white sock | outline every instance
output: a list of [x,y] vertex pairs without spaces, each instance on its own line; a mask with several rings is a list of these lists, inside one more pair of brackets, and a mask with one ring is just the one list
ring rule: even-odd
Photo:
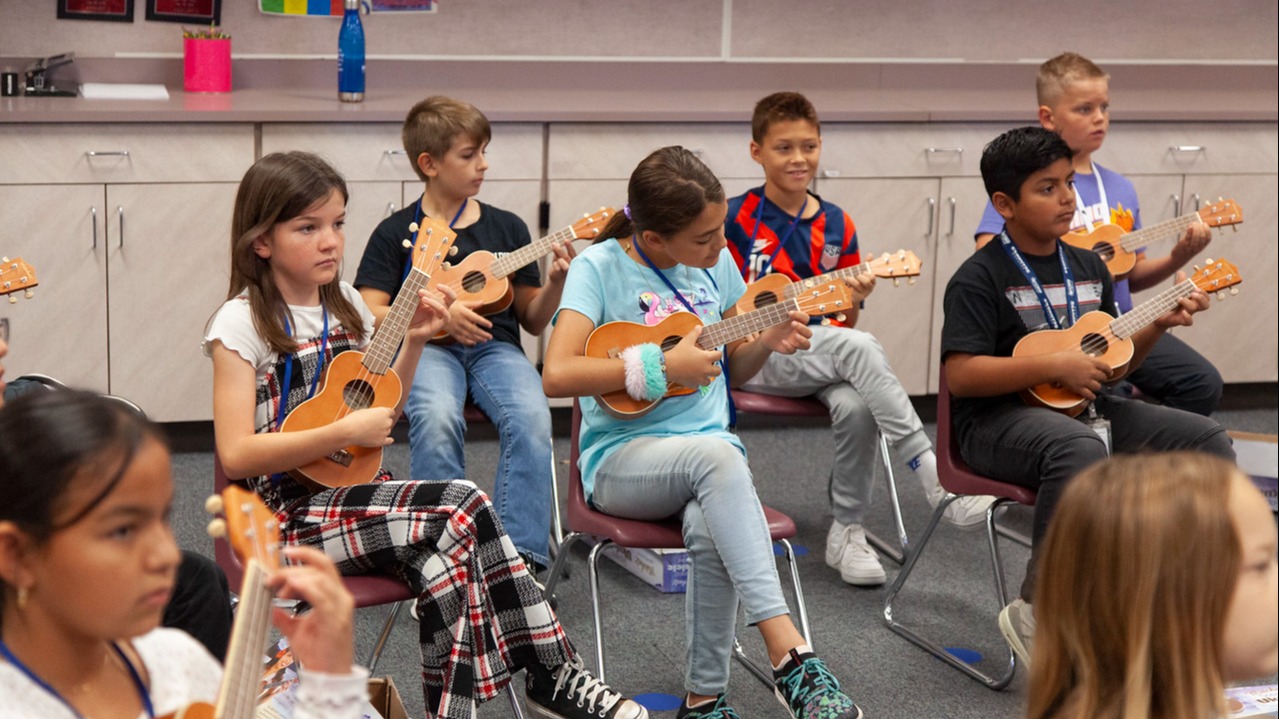
[[930,449],[922,452],[907,464],[920,480],[927,497],[939,496],[944,491],[941,487],[937,471],[936,454]]

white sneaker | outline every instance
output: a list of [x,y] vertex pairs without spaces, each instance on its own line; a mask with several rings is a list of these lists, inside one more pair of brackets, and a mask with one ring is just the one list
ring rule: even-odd
[[1026,670],[1030,669],[1031,650],[1036,624],[1032,605],[1019,598],[1005,607],[999,615],[999,624],[1001,632],[1016,655],[1022,662]]
[[[987,495],[971,495],[960,497],[948,505],[943,515],[944,520],[961,529],[974,529],[980,527],[985,523],[987,510],[996,501],[995,497]],[[938,486],[937,491],[928,495],[929,502],[935,508],[945,499],[947,492]]]
[[837,521],[833,521],[828,533],[825,558],[828,566],[839,571],[842,580],[847,583],[859,586],[875,586],[883,584],[886,580],[886,575],[877,555],[868,544],[863,527],[857,524],[843,525]]

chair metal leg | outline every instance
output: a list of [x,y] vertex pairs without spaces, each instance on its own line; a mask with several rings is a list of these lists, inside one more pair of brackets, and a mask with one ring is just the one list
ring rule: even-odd
[[889,544],[870,531],[866,531],[867,541],[878,551],[900,566],[905,562],[905,556],[909,551],[909,540],[904,524],[887,438],[881,433],[879,437],[880,452],[888,486],[889,496],[899,543],[899,547],[895,547]]
[[369,654],[366,664],[370,675],[374,675],[376,668],[389,637],[397,621],[400,612],[409,600],[395,602],[389,607],[387,618],[379,635]]
[[[795,598],[796,606],[800,622],[800,630],[807,644],[813,648],[813,640],[806,605],[793,548],[788,539],[778,539],[777,542],[783,547],[786,560],[790,571]],[[733,652],[738,661],[757,678],[769,688],[774,687],[774,679],[770,667],[766,669],[746,655],[738,639],[734,636]]]
[[556,559],[559,553],[563,549],[564,531],[562,523],[556,466],[556,459],[554,451],[554,441],[552,437],[551,443],[552,447],[551,456],[551,475],[552,523],[549,548],[552,560]]
[[[1016,668],[1016,657],[1009,649],[1006,669],[998,676],[991,676],[958,659],[938,644],[920,635],[898,622],[894,615],[893,602],[909,578],[919,558],[940,521],[945,509],[959,497],[950,493],[935,509],[922,536],[907,555],[907,559],[896,579],[887,592],[884,600],[883,619],[890,629],[968,676],[995,690],[1003,689],[1011,682]],[[991,507],[987,514],[987,532],[990,549],[996,596],[1000,610],[1007,603],[1003,571],[999,553],[996,526],[994,521],[996,509],[1003,504],[1012,503],[1007,499],[998,499]]]
[[506,691],[514,719],[524,719],[524,715],[518,698],[516,695],[514,679],[506,686]]
[[613,544],[611,540],[602,538],[591,550],[588,556],[588,573],[592,602],[596,648],[596,666],[598,670],[596,674],[601,683],[606,683],[605,674],[605,660],[603,634],[602,610],[598,571],[598,563],[604,549]]
[[564,538],[559,551],[555,556],[547,576],[547,580],[544,586],[544,595],[549,602],[555,595],[555,590],[560,580],[567,575],[566,567],[572,546],[587,535],[577,532],[572,532]]

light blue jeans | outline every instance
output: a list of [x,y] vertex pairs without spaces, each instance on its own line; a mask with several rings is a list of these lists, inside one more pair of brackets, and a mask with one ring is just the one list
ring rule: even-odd
[[456,344],[443,346],[428,344],[423,351],[405,408],[409,421],[411,479],[422,480],[445,480],[465,477],[464,445],[466,426],[463,410],[469,392],[471,399],[496,425],[500,439],[500,452],[492,500],[502,524],[519,552],[531,554],[541,565],[549,566],[549,537],[551,521],[551,475],[552,467],[551,414],[538,374],[520,347],[503,341],[489,341],[472,347]]
[[686,690],[698,694],[715,695],[726,691],[739,599],[748,625],[789,613],[779,583],[770,535],[745,457],[735,446],[717,437],[685,435],[665,437],[644,436],[631,440],[607,458],[595,473],[592,503],[602,512],[625,518],[655,520],[682,514],[683,533],[690,561],[686,598]]

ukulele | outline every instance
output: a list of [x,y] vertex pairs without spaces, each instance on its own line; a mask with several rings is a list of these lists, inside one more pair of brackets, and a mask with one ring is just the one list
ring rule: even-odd
[[0,295],[8,295],[10,304],[16,303],[17,299],[13,294],[23,290],[25,298],[29,299],[33,297],[32,289],[39,284],[33,268],[20,258],[11,259],[3,256],[0,260]]
[[[596,213],[583,215],[577,222],[554,233],[499,257],[488,251],[481,250],[470,253],[463,260],[439,273],[437,283],[453,288],[457,295],[457,302],[482,302],[476,313],[483,315],[491,315],[502,311],[511,305],[514,295],[509,276],[519,269],[552,252],[555,246],[565,244],[577,239],[595,239],[611,216],[617,213],[612,207],[601,207]],[[432,342],[450,341],[446,332],[440,332]]]
[[793,298],[811,282],[823,282],[829,279],[853,278],[865,274],[873,274],[878,277],[892,279],[895,286],[899,285],[900,278],[910,278],[908,283],[913,284],[914,278],[920,274],[922,262],[912,251],[899,250],[895,253],[885,253],[879,258],[796,282],[780,272],[769,274],[749,284],[743,297],[735,305],[739,313],[749,312],[775,303],[780,300]]
[[222,513],[224,518],[211,520],[208,531],[211,536],[225,538],[244,566],[243,579],[216,705],[199,702],[160,719],[253,719],[258,704],[261,658],[269,639],[273,593],[264,585],[268,575],[280,566],[280,537],[277,519],[253,492],[230,485],[219,495],[210,496],[205,506],[212,513]]
[[[412,267],[384,319],[372,338],[367,352],[347,351],[334,356],[325,372],[321,389],[316,394],[289,413],[282,424],[281,431],[302,431],[328,425],[358,410],[373,407],[396,408],[402,396],[402,382],[390,366],[400,346],[419,303],[418,290],[436,285],[431,276],[442,266],[456,235],[445,223],[427,217],[418,231],[419,242],[413,249]],[[304,483],[329,488],[369,482],[375,478],[381,465],[382,448],[351,446],[336,451],[293,470],[292,475]]]
[[1199,221],[1210,227],[1234,226],[1243,221],[1242,209],[1232,200],[1219,199],[1218,203],[1204,207],[1199,210],[1128,233],[1116,224],[1105,224],[1090,230],[1086,229],[1068,233],[1060,238],[1066,243],[1082,249],[1094,251],[1102,257],[1115,279],[1125,277],[1134,267],[1136,260],[1136,251],[1156,243],[1180,237],[1188,227]]
[[[1197,265],[1192,276],[1176,284],[1117,318],[1101,311],[1087,312],[1071,328],[1038,330],[1025,336],[1014,346],[1013,357],[1039,356],[1070,349],[1076,349],[1106,362],[1111,368],[1113,377],[1121,377],[1127,370],[1134,352],[1132,336],[1178,305],[1178,301],[1198,289],[1222,299],[1226,288],[1233,294],[1238,294],[1235,288],[1242,280],[1236,267],[1225,260],[1208,260],[1202,271]],[[1022,390],[1022,397],[1029,404],[1059,411],[1073,417],[1081,413],[1089,402],[1058,383],[1045,383]]]
[[[852,290],[843,282],[815,282],[794,296],[747,313],[738,314],[705,326],[696,343],[699,348],[709,351],[772,326],[789,321],[789,311],[798,310],[811,316],[840,313],[850,308],[852,301]],[[678,312],[651,326],[625,321],[608,322],[594,329],[586,341],[585,356],[600,358],[619,358],[625,348],[644,343],[658,344],[664,352],[672,348],[702,322],[694,313]],[[624,420],[638,418],[653,410],[661,400],[635,400],[623,389],[595,397],[602,409],[613,417]],[[664,397],[687,395],[697,390],[671,382]]]

